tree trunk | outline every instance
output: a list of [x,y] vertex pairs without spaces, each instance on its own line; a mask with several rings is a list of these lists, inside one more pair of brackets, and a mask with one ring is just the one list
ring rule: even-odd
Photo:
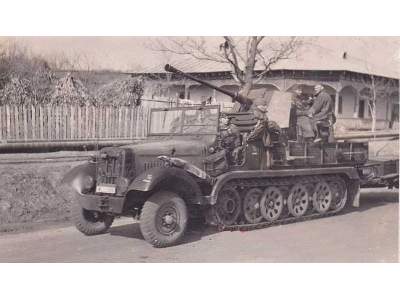
[[257,51],[257,37],[252,36],[254,37],[251,37],[250,47],[247,59],[245,68],[244,81],[245,82],[242,86],[240,90],[240,94],[244,96],[248,96],[253,86],[254,68],[255,68]]
[[371,131],[374,132],[376,131],[376,111],[377,110],[373,111],[372,116],[372,118]]

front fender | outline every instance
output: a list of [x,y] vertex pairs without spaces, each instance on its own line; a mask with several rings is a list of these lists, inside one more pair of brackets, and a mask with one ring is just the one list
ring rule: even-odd
[[163,182],[168,183],[165,187],[166,189],[177,190],[181,190],[182,193],[186,194],[186,199],[190,200],[190,202],[199,204],[201,202],[202,196],[201,190],[198,184],[189,173],[182,169],[174,167],[159,167],[150,169],[142,173],[133,180],[129,186],[128,191],[138,191],[147,192],[155,190]]
[[61,184],[70,184],[74,181],[73,180],[80,176],[85,176],[89,175],[90,176],[95,177],[96,170],[95,163],[89,162],[88,162],[81,165],[75,167],[66,173],[63,178],[61,182]]
[[188,173],[181,169],[174,167],[170,167],[166,168],[156,167],[158,168],[153,168],[146,171],[142,173],[133,180],[129,186],[128,191],[134,190],[147,192],[153,190],[163,179],[175,177],[181,179],[187,179],[187,177],[193,180]]

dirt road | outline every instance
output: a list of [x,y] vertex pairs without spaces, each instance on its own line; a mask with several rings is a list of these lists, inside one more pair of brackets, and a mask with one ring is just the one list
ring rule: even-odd
[[108,234],[92,237],[83,236],[72,227],[54,228],[24,233],[0,235],[0,262],[398,262],[398,192],[384,189],[368,189],[363,191],[361,199],[361,206],[358,210],[352,209],[348,210],[342,215],[300,223],[291,224],[247,232],[215,232],[211,227],[192,227],[183,244],[165,249],[156,249],[147,244],[141,236],[138,224],[128,219],[120,219],[113,226]]

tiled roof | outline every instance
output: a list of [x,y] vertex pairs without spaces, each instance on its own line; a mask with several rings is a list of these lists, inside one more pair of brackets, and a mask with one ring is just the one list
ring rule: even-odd
[[[344,53],[341,49],[335,49],[324,47],[317,45],[312,45],[303,49],[293,58],[280,61],[271,68],[274,70],[289,70],[342,71],[348,71],[360,73],[369,74],[399,79],[400,77],[400,67],[398,62],[387,66],[380,64],[379,57],[379,53],[374,57],[374,61],[362,59],[354,55],[350,52],[346,52],[346,58],[343,57]],[[168,62],[172,65],[185,72],[192,73],[220,72],[231,71],[229,64],[216,62],[207,60],[197,60],[193,58],[185,56],[180,56]],[[164,73],[164,64],[156,64],[137,71],[133,73]],[[256,66],[256,70],[262,70],[262,66],[259,62]]]

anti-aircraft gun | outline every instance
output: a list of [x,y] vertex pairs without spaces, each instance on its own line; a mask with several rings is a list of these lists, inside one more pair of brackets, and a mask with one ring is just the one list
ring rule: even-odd
[[[241,157],[240,162],[228,160],[225,149],[217,149],[216,144],[222,129],[219,125],[220,109],[219,105],[194,106],[167,108],[155,108],[150,111],[148,128],[150,141],[119,147],[105,147],[90,161],[71,170],[63,179],[65,196],[73,202],[72,214],[76,229],[87,235],[100,234],[108,230],[116,216],[139,216],[141,233],[147,241],[156,247],[166,247],[177,243],[183,238],[190,217],[202,217],[209,224],[217,225],[220,229],[235,230],[246,230],[334,215],[340,212],[347,204],[358,205],[360,187],[365,177],[371,175],[371,166],[367,168],[368,144],[343,140],[333,143],[305,143],[294,138],[286,141],[275,140],[268,147],[258,142],[247,142],[246,134],[254,128],[255,122],[252,111],[253,100],[222,89],[167,65],[165,69],[210,87],[230,96],[242,105],[242,112],[227,113],[231,123],[237,127]],[[270,119],[276,119],[280,114],[288,115],[288,106],[283,105],[288,96],[284,93],[272,93],[265,98]],[[270,162],[264,165],[267,156]],[[283,121],[280,126],[285,129]]]
[[244,96],[239,93],[238,92],[234,93],[230,91],[214,85],[206,81],[204,81],[193,76],[191,74],[185,73],[168,64],[167,63],[164,67],[165,71],[173,73],[178,74],[184,77],[192,80],[210,88],[218,91],[222,93],[231,97],[233,102],[237,102],[241,105],[240,111],[248,111],[252,105],[253,103],[252,99],[249,98]]

